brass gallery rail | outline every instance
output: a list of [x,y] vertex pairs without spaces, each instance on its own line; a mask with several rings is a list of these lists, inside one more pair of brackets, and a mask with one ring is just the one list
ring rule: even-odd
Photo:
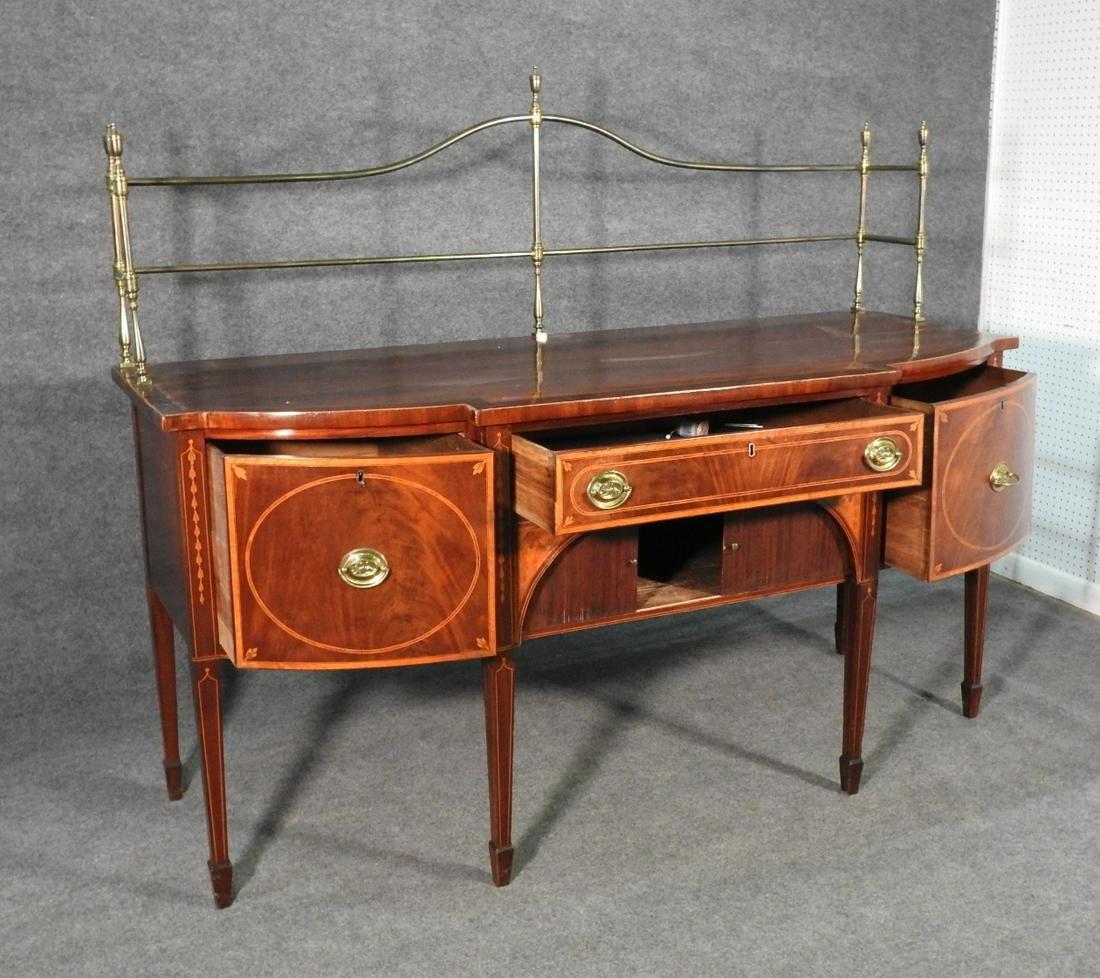
[[[913,247],[915,255],[914,321],[923,321],[922,269],[925,251],[925,206],[928,170],[928,127],[923,122],[918,134],[919,156],[916,164],[871,165],[870,158],[871,130],[866,124],[860,133],[862,152],[857,163],[747,164],[681,160],[650,152],[611,130],[579,118],[543,113],[540,101],[541,78],[537,70],[530,77],[531,105],[528,113],[493,118],[475,124],[410,157],[382,166],[331,172],[184,177],[127,177],[122,163],[123,139],[114,123],[108,125],[103,141],[108,158],[107,188],[110,196],[114,249],[113,273],[119,300],[120,367],[141,384],[147,383],[146,355],[137,313],[140,275],[215,272],[523,258],[532,262],[534,338],[538,344],[546,343],[541,265],[546,257],[845,241],[855,242],[857,251],[853,311],[864,310],[864,244],[872,241]],[[129,187],[178,187],[317,182],[364,179],[400,171],[426,160],[465,139],[492,127],[523,122],[530,126],[532,153],[532,245],[526,250],[299,259],[275,261],[231,262],[138,266],[133,261],[128,200]],[[540,134],[543,123],[558,123],[594,132],[643,159],[665,166],[691,170],[744,173],[800,173],[851,172],[860,174],[858,223],[854,232],[847,233],[716,240],[638,243],[555,248],[544,247],[541,227]],[[913,172],[918,174],[917,229],[914,237],[870,234],[865,225],[870,172]]]

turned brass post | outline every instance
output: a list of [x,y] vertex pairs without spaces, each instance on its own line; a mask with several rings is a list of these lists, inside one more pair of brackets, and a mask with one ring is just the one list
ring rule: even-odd
[[534,278],[534,338],[536,343],[544,344],[548,338],[543,326],[543,304],[541,270],[544,256],[541,231],[540,170],[540,134],[542,119],[542,110],[540,98],[541,77],[536,67],[528,79],[532,96],[530,116],[530,123],[532,134],[532,197],[533,241],[531,250]]
[[119,296],[120,318],[119,327],[120,369],[134,372],[140,384],[147,382],[146,359],[137,312],[138,280],[133,267],[128,208],[128,184],[122,161],[123,139],[115,124],[111,123],[107,126],[103,142],[108,159],[107,188],[110,197],[114,250],[113,275]]
[[922,122],[918,135],[920,150],[918,167],[919,181],[917,230],[915,244],[916,272],[914,300],[914,321],[918,323],[924,320],[923,309],[923,285],[922,272],[926,243],[925,225],[926,193],[929,165],[927,146],[929,135],[929,129],[926,122]]
[[866,209],[870,168],[870,153],[871,131],[869,123],[865,123],[860,135],[862,148],[861,157],[859,166],[860,180],[859,213],[856,239],[857,247],[857,265],[853,306],[851,311],[858,313],[864,311],[863,290],[864,268],[864,254],[866,238]]

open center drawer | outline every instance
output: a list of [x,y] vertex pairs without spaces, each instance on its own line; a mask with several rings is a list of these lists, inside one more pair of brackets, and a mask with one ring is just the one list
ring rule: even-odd
[[495,647],[494,618],[493,453],[457,435],[346,441],[218,443],[208,445],[212,519],[212,544],[219,641],[238,666],[288,668],[367,666],[484,656]]
[[593,429],[551,430],[512,436],[515,465],[515,507],[518,513],[552,533],[569,533],[732,509],[921,484],[923,414],[918,410],[875,405],[858,398],[835,401],[753,409],[708,416],[709,434],[687,437],[676,435],[677,419],[652,419],[643,423]]

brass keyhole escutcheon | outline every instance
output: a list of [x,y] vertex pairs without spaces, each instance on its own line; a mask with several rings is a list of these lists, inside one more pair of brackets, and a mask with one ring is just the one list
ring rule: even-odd
[[887,472],[897,467],[903,456],[902,451],[895,440],[889,437],[882,436],[872,440],[865,448],[863,455],[865,463],[872,470],[878,472]]
[[587,487],[587,496],[591,503],[597,508],[604,510],[614,509],[624,504],[632,493],[632,487],[626,478],[621,472],[614,470],[607,470],[593,477]]
[[1017,485],[1020,481],[1020,477],[1009,468],[1007,462],[1001,462],[996,466],[988,477],[988,481],[990,486],[994,492],[1001,492],[1010,487]]
[[383,583],[389,575],[390,569],[388,562],[382,552],[369,548],[356,548],[345,554],[341,560],[337,570],[341,579],[350,586],[359,589],[373,588]]

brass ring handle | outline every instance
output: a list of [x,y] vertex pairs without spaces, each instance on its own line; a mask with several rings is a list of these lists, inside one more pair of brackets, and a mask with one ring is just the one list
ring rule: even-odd
[[390,567],[386,558],[381,552],[370,548],[356,548],[345,554],[339,564],[337,571],[341,579],[350,586],[359,589],[364,589],[376,587],[384,582],[390,573]]
[[1005,462],[1001,462],[993,469],[988,478],[989,485],[994,492],[1001,492],[1005,489],[1018,484],[1021,481],[1019,475],[1010,470],[1009,465]]
[[614,470],[607,470],[593,477],[587,487],[587,497],[597,509],[608,510],[614,509],[624,504],[631,494],[633,488],[621,472]]
[[874,439],[868,443],[864,450],[863,456],[865,464],[875,472],[887,472],[897,467],[903,457],[903,453],[895,440],[889,437],[882,436]]

